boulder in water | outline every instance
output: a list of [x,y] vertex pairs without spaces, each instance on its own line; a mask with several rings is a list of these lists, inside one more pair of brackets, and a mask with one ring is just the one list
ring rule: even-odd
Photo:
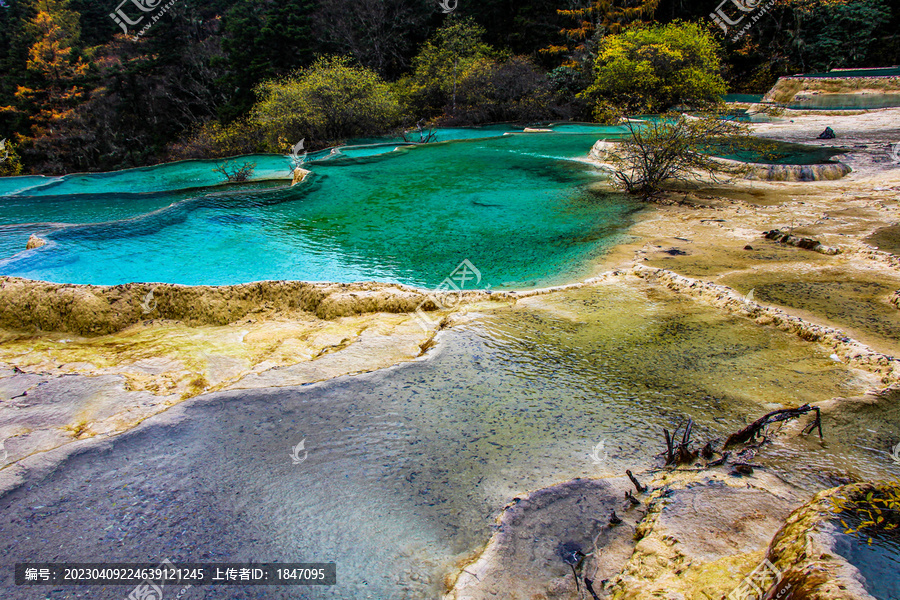
[[293,172],[293,177],[292,186],[303,182],[307,176],[312,172],[300,167],[296,167]]
[[31,234],[28,240],[26,245],[26,249],[28,250],[41,247],[47,244],[47,241],[39,237],[35,234]]
[[818,139],[835,139],[836,135],[832,128],[829,125],[818,137]]

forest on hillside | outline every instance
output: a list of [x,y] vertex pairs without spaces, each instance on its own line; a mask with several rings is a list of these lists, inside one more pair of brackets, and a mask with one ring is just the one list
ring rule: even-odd
[[[561,0],[86,0],[0,0],[0,136],[11,155],[0,175],[108,170],[183,158],[219,157],[252,152],[288,152],[297,139],[307,139],[307,149],[322,148],[344,139],[395,132],[419,125],[470,125],[502,121],[612,120],[623,114],[661,111],[678,102],[709,102],[724,93],[764,93],[781,75],[846,67],[886,66],[900,64],[900,4],[883,0]],[[734,18],[756,11],[751,27],[738,37],[736,29],[710,18],[718,9]]]

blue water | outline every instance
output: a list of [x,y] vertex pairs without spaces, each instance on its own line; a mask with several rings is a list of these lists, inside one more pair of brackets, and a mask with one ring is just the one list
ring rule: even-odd
[[[234,163],[255,162],[256,168],[249,183],[228,185],[213,169],[224,161],[195,160],[109,173],[0,179],[0,274],[55,282],[112,285],[136,281],[220,285],[264,280],[377,281],[431,287],[443,281],[466,258],[483,273],[482,287],[502,288],[552,285],[585,277],[590,261],[618,241],[638,205],[620,193],[594,190],[602,174],[580,161],[598,139],[626,136],[626,128],[585,123],[547,124],[553,132],[523,133],[521,128],[507,125],[437,130],[437,143],[417,145],[390,138],[355,140],[346,146],[310,154],[305,165],[313,173],[304,184],[290,188],[291,159],[281,155],[256,155],[232,159]],[[793,145],[766,160],[804,163],[825,161],[819,149]],[[24,252],[29,235],[37,234],[51,242],[42,248]],[[751,161],[760,156],[752,147],[738,158]]]
[[[900,537],[896,530],[887,531],[865,528],[859,532],[850,535],[839,532],[836,536],[835,552],[842,556],[860,571],[866,591],[877,600],[900,600]],[[844,513],[840,516],[857,527],[859,520],[856,516]],[[835,527],[841,529],[840,523],[834,522]]]
[[[0,274],[58,282],[104,284],[146,281],[191,284],[231,284],[270,279],[348,282],[370,280],[432,286],[442,282],[464,258],[475,264],[492,287],[531,286],[570,280],[584,275],[587,261],[611,245],[637,205],[618,194],[589,191],[598,178],[594,168],[571,159],[585,156],[598,137],[595,126],[591,133],[498,135],[506,131],[489,129],[490,136],[393,150],[398,146],[351,147],[335,153],[320,153],[307,165],[315,174],[302,186],[239,185],[208,187],[216,182],[212,161],[192,161],[107,174],[70,176],[4,199],[0,214],[0,247],[6,252]],[[255,179],[286,177],[291,163],[286,157],[253,156],[258,165]],[[21,252],[30,233],[40,232],[52,243],[35,251]]]

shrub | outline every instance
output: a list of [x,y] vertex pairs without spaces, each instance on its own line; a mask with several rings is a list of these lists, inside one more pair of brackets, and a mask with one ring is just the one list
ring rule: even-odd
[[595,63],[593,84],[584,92],[584,97],[591,101],[603,112],[609,110],[604,103],[611,103],[632,114],[660,113],[678,104],[685,104],[701,107],[716,103],[726,91],[726,85],[720,74],[719,45],[703,26],[693,23],[674,22],[663,26],[658,25],[634,29],[602,39]]
[[250,119],[260,130],[266,147],[273,151],[283,151],[286,143],[304,138],[319,147],[351,137],[361,137],[383,133],[399,123],[400,105],[390,86],[371,70],[354,64],[347,57],[324,57],[295,75],[279,81],[264,82],[256,90],[258,100],[251,111]]
[[20,158],[13,143],[7,140],[2,140],[0,143],[0,176],[13,176],[20,175],[23,169]]
[[239,183],[248,181],[252,176],[255,170],[256,163],[250,162],[245,162],[239,165],[233,161],[228,161],[222,164],[217,163],[217,167],[212,170],[225,176],[227,182],[232,183]]
[[183,141],[173,144],[169,149],[169,158],[176,160],[194,158],[219,158],[267,151],[262,136],[262,132],[258,125],[244,120],[238,120],[223,126],[219,121],[208,121],[199,126]]
[[554,118],[567,118],[567,114],[557,106],[556,97],[545,74],[525,57],[515,56],[504,62],[495,62],[489,59],[482,59],[473,64],[466,76],[460,83],[458,90],[456,112],[446,121],[451,124],[472,124],[509,121],[530,122]]

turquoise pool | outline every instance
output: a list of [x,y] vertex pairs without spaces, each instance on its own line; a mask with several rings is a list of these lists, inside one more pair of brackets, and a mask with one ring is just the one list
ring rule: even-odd
[[[135,281],[219,285],[265,280],[378,281],[432,287],[449,275],[466,258],[483,273],[482,287],[525,288],[570,282],[587,276],[590,262],[616,242],[639,205],[622,194],[594,189],[602,174],[581,160],[598,139],[623,137],[627,128],[584,123],[546,124],[551,132],[527,133],[512,125],[437,130],[438,143],[414,146],[394,138],[363,140],[309,155],[306,166],[314,173],[304,184],[290,188],[292,162],[286,155],[254,155],[233,159],[257,164],[251,182],[224,186],[222,175],[213,171],[218,161],[194,160],[108,173],[0,179],[0,274],[55,282],[112,285]],[[766,142],[767,161],[806,164],[826,161],[831,150]],[[24,251],[30,234],[38,234],[51,242],[42,248]],[[759,161],[758,147],[733,157]],[[731,156],[732,149],[712,148],[709,152]]]
[[[310,156],[311,179],[299,186],[287,187],[291,164],[287,157],[262,155],[238,159],[256,161],[255,183],[219,186],[221,176],[212,172],[215,161],[190,161],[110,173],[8,181],[0,212],[0,274],[67,283],[113,284],[141,281],[193,284],[231,284],[270,279],[350,282],[366,279],[431,287],[441,282],[465,258],[482,271],[484,287],[528,287],[569,281],[585,275],[589,260],[613,243],[637,205],[619,194],[590,191],[599,176],[592,167],[573,159],[585,156],[603,128],[584,126],[565,133],[525,134],[494,128],[461,131],[458,140],[411,147],[385,143],[347,147]],[[51,242],[44,248],[23,252],[29,234],[39,233]]]

